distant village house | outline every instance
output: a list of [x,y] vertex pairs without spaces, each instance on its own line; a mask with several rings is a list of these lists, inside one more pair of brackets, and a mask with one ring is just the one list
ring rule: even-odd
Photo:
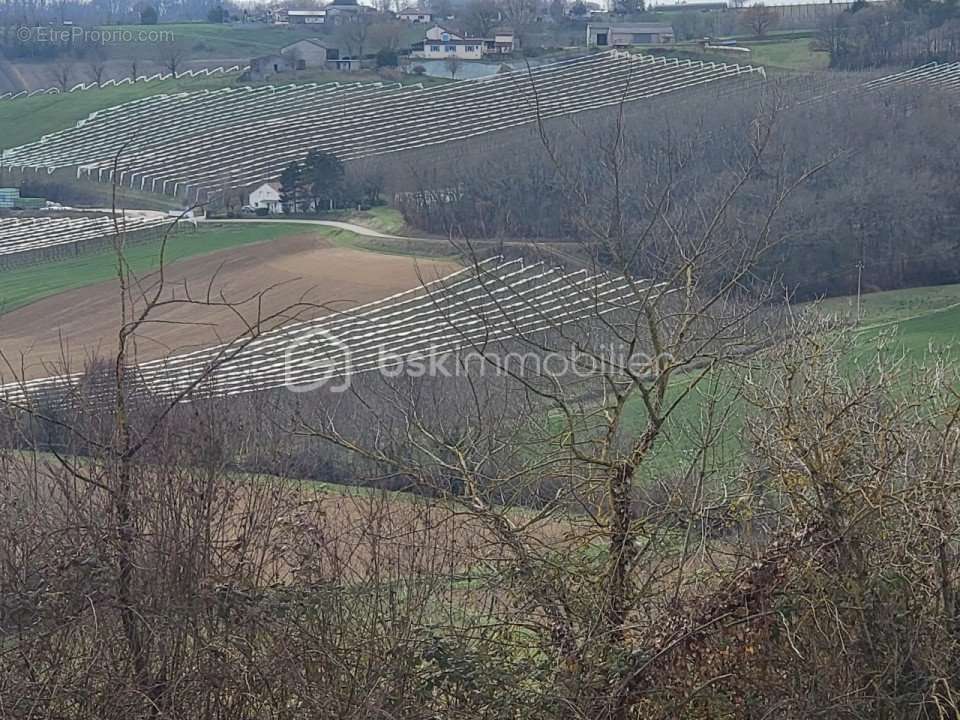
[[324,9],[319,10],[279,10],[274,14],[274,24],[313,25],[318,25],[325,24],[327,11]]
[[439,26],[434,26],[426,32],[423,49],[421,56],[427,59],[442,59],[454,57],[465,60],[477,60],[482,59],[484,52],[484,40],[480,38],[465,38],[449,31]]
[[494,39],[485,41],[485,48],[488,54],[509,54],[514,52],[519,49],[519,45],[513,30],[509,28],[498,28],[494,30]]
[[426,24],[431,22],[433,17],[430,11],[414,7],[404,7],[397,14],[397,18],[402,21],[417,24]]
[[417,56],[427,59],[444,59],[453,57],[464,60],[480,60],[486,55],[496,55],[514,53],[519,48],[513,30],[506,28],[501,28],[495,31],[493,38],[476,38],[464,37],[440,26],[436,25],[426,31],[423,49]]

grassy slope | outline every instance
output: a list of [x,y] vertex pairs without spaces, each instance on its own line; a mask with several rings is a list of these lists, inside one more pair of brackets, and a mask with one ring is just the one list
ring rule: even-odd
[[[192,59],[205,57],[224,58],[248,58],[273,52],[291,43],[304,38],[317,38],[337,44],[337,34],[322,33],[313,28],[294,25],[270,25],[254,23],[244,24],[171,23],[148,27],[139,25],[113,26],[103,29],[116,30],[126,30],[136,33],[140,31],[163,31],[171,34],[166,37],[188,51],[188,57]],[[423,38],[424,26],[409,25],[401,28],[399,47],[403,48]],[[373,52],[378,48],[371,36],[364,52]],[[114,56],[124,49],[124,43],[118,43],[110,47]]]
[[[682,42],[667,46],[661,46],[655,49],[655,54],[684,59],[704,60],[710,62],[739,63],[764,66],[772,70],[804,72],[826,70],[829,64],[829,53],[814,52],[810,47],[811,37],[796,37],[797,33],[785,34],[781,37],[771,32],[763,41],[755,38],[742,37],[738,39],[738,46],[750,48],[752,53],[725,52],[721,50],[705,50],[696,42]],[[640,51],[649,52],[648,48]]]
[[[126,30],[136,33],[140,31],[162,31],[168,33],[169,40],[185,48],[189,58],[209,57],[246,58],[269,53],[297,40],[307,37],[316,37],[316,33],[308,28],[252,24],[170,23],[147,27],[139,25],[113,26],[103,29],[116,30]],[[126,43],[117,43],[110,46],[113,55],[122,50]]]
[[[82,255],[78,258],[40,264],[3,273],[3,281],[0,287],[0,312],[7,312],[48,296],[61,292],[112,279],[116,276],[115,257],[110,249]],[[204,226],[197,231],[185,230],[171,235],[166,250],[166,263],[253,243],[269,241],[292,235],[314,232],[325,234],[324,229],[307,227],[302,225],[279,223],[275,224]],[[148,272],[158,267],[159,247],[158,243],[142,243],[128,248],[127,257],[132,269],[138,273]]]
[[743,45],[750,48],[751,52],[748,62],[768,67],[802,71],[825,70],[829,64],[829,53],[811,51],[809,38],[791,39],[747,42]]
[[[960,284],[870,294],[862,298],[862,328],[857,335],[857,347],[850,362],[867,362],[873,356],[876,339],[880,333],[894,333],[886,351],[892,358],[904,354],[911,362],[922,363],[927,359],[930,351],[950,351],[956,356],[960,343]],[[661,442],[652,454],[647,468],[660,472],[687,467],[690,459],[696,456],[696,444],[705,407],[710,397],[718,397],[718,407],[731,407],[729,423],[720,437],[717,448],[712,450],[707,465],[717,470],[735,467],[741,456],[740,436],[744,423],[744,407],[733,395],[738,379],[719,375],[708,379],[678,407],[667,428],[667,442]],[[629,436],[636,436],[642,429],[646,414],[640,398],[634,398],[628,408],[625,429]],[[856,298],[835,298],[823,303],[824,312],[838,312],[850,317],[856,317]],[[682,376],[674,384],[678,391],[690,380]]]
[[156,94],[221,87],[232,84],[234,77],[202,78],[144,82],[136,84],[81,91],[59,95],[45,95],[0,102],[0,143],[8,148],[38,139],[45,134],[70,127],[94,111]]
[[[427,258],[452,255],[441,241],[440,251],[426,252],[432,248],[417,245],[365,237],[346,230],[275,221],[225,224],[206,223],[197,230],[187,229],[171,235],[166,248],[165,260],[167,264],[188,258],[254,243],[267,242],[293,235],[314,233],[330,241],[336,246],[381,253]],[[110,250],[101,250],[75,258],[40,264],[4,272],[0,289],[0,314],[60,292],[115,278],[115,258]],[[396,210],[384,207],[362,212],[345,213],[341,219],[383,232],[401,234],[406,230],[402,217]],[[158,266],[159,246],[154,242],[129,247],[127,257],[135,273],[149,272]]]

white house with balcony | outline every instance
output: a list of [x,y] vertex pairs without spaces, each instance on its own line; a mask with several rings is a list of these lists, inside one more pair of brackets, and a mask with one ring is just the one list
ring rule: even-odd
[[427,59],[445,59],[453,57],[464,60],[481,60],[484,54],[485,40],[481,38],[466,38],[451,32],[441,26],[434,26],[426,32],[423,49],[417,56]]

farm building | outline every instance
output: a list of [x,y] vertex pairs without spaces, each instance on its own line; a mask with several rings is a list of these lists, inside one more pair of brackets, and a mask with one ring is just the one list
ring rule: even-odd
[[280,190],[281,186],[279,182],[266,182],[249,193],[249,204],[256,208],[266,208],[270,213],[275,214],[283,212],[280,194]]
[[45,198],[27,198],[21,197],[19,188],[0,188],[0,209],[40,209],[45,207],[46,203]]
[[404,7],[397,14],[398,19],[405,22],[416,23],[430,23],[433,17],[430,11],[414,7]]
[[592,47],[612,47],[647,44],[659,44],[670,43],[674,41],[674,32],[671,24],[661,23],[609,23],[599,24],[589,23],[587,27],[587,46]]
[[281,48],[280,53],[291,61],[295,69],[316,68],[328,67],[328,63],[332,63],[340,60],[339,50],[317,39],[307,38],[290,44]]
[[274,21],[277,24],[314,25],[326,24],[326,10],[282,10],[276,13]]
[[486,54],[509,54],[515,52],[518,48],[518,42],[513,30],[509,28],[496,28],[493,39],[488,39],[484,41],[484,50]]
[[296,66],[293,57],[280,54],[271,54],[250,59],[250,68],[245,75],[245,79],[259,81],[266,80],[272,77],[295,70]]
[[278,75],[311,68],[350,71],[354,61],[350,58],[341,56],[338,49],[330,46],[318,40],[310,38],[297,41],[280,49],[280,53],[257,57],[250,60],[249,69],[244,75],[243,80],[267,80]]

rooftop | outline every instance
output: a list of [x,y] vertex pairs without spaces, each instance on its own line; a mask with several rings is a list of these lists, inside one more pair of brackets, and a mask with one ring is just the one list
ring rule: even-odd
[[673,32],[673,28],[671,24],[667,23],[623,23],[612,22],[608,23],[590,23],[587,28],[609,28],[619,32],[634,33],[652,33]]

